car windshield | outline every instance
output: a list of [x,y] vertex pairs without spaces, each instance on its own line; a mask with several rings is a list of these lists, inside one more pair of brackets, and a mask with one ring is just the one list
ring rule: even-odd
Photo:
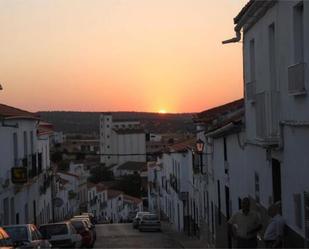
[[29,240],[28,236],[27,229],[26,227],[5,227],[5,230],[13,241],[25,241]]
[[83,222],[84,221],[72,220],[71,222],[73,226],[76,230],[78,232],[83,232],[85,230],[85,226]]
[[145,215],[144,217],[143,215],[143,220],[148,220],[152,221],[155,220],[159,220],[157,215]]
[[148,213],[137,213],[137,217],[139,218],[145,215],[146,214]]
[[41,226],[39,229],[39,230],[44,237],[54,236],[68,234],[68,229],[66,224],[56,224],[52,225]]

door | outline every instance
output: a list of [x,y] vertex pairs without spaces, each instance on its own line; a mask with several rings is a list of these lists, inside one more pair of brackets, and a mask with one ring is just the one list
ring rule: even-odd
[[276,159],[272,159],[272,172],[273,190],[273,199],[274,203],[281,201],[281,166],[280,162]]
[[[230,218],[230,191],[229,187],[225,186],[225,195],[226,211],[226,222],[228,222]],[[230,234],[229,232],[227,233],[228,239],[228,248],[232,248],[232,239]]]

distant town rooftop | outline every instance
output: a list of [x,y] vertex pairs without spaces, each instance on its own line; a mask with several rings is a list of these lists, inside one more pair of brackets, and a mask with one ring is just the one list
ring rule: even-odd
[[118,170],[122,170],[135,171],[139,171],[146,170],[147,168],[147,163],[145,162],[141,162],[129,161],[124,163],[118,167]]
[[118,134],[141,134],[145,133],[145,130],[142,128],[123,128],[125,129],[118,128],[120,129],[114,128],[113,130]]

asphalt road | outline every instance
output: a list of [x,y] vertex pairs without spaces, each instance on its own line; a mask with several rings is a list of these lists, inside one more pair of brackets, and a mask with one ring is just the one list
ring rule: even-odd
[[97,248],[181,248],[180,244],[175,240],[163,232],[140,232],[137,230],[132,228],[132,224],[105,224],[101,225],[96,225],[97,236],[97,240],[94,247]]

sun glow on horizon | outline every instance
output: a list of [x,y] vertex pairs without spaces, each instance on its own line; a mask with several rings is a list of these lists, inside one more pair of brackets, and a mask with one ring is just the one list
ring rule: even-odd
[[160,109],[159,112],[161,114],[166,114],[168,112],[164,109]]

